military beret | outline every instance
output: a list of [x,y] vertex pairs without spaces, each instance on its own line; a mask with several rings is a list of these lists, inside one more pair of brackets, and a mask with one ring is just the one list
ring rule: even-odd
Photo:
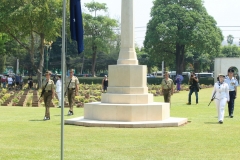
[[50,74],[51,75],[52,74],[51,71],[46,71],[45,74]]

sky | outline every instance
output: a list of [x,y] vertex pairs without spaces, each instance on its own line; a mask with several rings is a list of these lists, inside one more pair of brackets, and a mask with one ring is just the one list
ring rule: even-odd
[[[212,16],[217,22],[217,26],[219,26],[222,31],[225,40],[228,35],[233,35],[235,44],[239,45],[240,35],[240,0],[205,0],[204,5],[207,10],[208,14]],[[150,16],[150,12],[153,5],[152,0],[134,0],[134,5],[135,27],[135,40],[136,44],[140,47],[143,46],[143,42],[145,37],[146,28],[147,24],[151,18]],[[108,8],[108,15],[112,18],[116,19],[120,21],[121,19],[121,0],[94,0],[97,2],[102,3],[106,3],[106,4]],[[81,0],[82,6],[86,3],[92,2],[92,0]],[[87,12],[87,9],[83,7],[83,12]],[[230,27],[225,27],[227,26],[232,26]]]

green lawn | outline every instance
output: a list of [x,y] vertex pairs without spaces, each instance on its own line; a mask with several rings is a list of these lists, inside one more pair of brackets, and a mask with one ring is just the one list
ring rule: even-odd
[[[178,127],[156,128],[112,128],[84,127],[68,125],[64,125],[64,159],[69,160],[82,160],[86,159],[93,160],[160,160],[162,159],[167,160],[200,160],[204,159],[211,160],[236,160],[240,158],[239,146],[240,142],[239,133],[240,125],[239,116],[240,118],[239,97],[235,103],[235,115],[233,119],[226,117],[223,124],[217,124],[217,113],[213,102],[210,107],[207,106],[211,97],[212,89],[204,89],[199,92],[199,105],[194,104],[190,106],[185,105],[187,101],[188,92],[184,91],[174,94],[172,98],[171,117],[186,117],[190,122],[186,125]],[[29,107],[0,107],[0,160],[54,160],[60,159],[60,108],[51,108],[51,121],[42,121],[44,114],[44,107],[37,108]],[[83,116],[83,108],[74,108],[75,115],[70,118]],[[154,101],[163,101],[163,97],[156,97]],[[192,102],[196,102],[194,93],[192,96]],[[227,105],[225,115],[228,116]],[[65,120],[71,117],[65,116]],[[67,108],[64,113],[67,114]]]

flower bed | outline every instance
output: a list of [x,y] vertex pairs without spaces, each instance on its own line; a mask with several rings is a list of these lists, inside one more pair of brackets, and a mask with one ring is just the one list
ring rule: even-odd
[[[41,94],[41,90],[32,90],[24,89],[20,91],[13,91],[9,92],[5,89],[0,90],[0,104],[3,106],[7,106],[11,105],[16,106],[24,106],[31,107],[29,106],[35,107],[44,106],[43,97],[39,103],[38,100]],[[85,103],[101,101],[102,87],[100,84],[79,84],[79,91],[78,96],[75,96],[75,106],[81,108],[82,106],[83,108]],[[152,93],[155,96],[162,96],[163,94],[162,95],[161,85],[148,85],[148,93]],[[176,90],[176,86],[174,86],[174,93],[178,93],[182,91],[189,91],[189,85],[183,84],[181,86],[181,90],[179,91]],[[52,101],[51,106],[52,107],[58,106],[58,100],[56,95],[55,97]],[[207,85],[201,84],[201,89],[203,89],[213,87],[213,85]],[[66,96],[65,99],[65,107],[68,107],[68,100]]]

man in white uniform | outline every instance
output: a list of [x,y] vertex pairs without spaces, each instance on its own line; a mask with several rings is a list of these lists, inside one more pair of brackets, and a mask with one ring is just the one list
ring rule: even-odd
[[61,79],[61,75],[57,75],[57,79],[58,79],[56,83],[56,91],[59,102],[58,105],[59,103],[59,107],[57,108],[61,108],[62,104],[61,103],[61,86],[62,84]]
[[8,88],[9,90],[12,89],[13,80],[11,76],[10,75],[7,79],[8,84]]

